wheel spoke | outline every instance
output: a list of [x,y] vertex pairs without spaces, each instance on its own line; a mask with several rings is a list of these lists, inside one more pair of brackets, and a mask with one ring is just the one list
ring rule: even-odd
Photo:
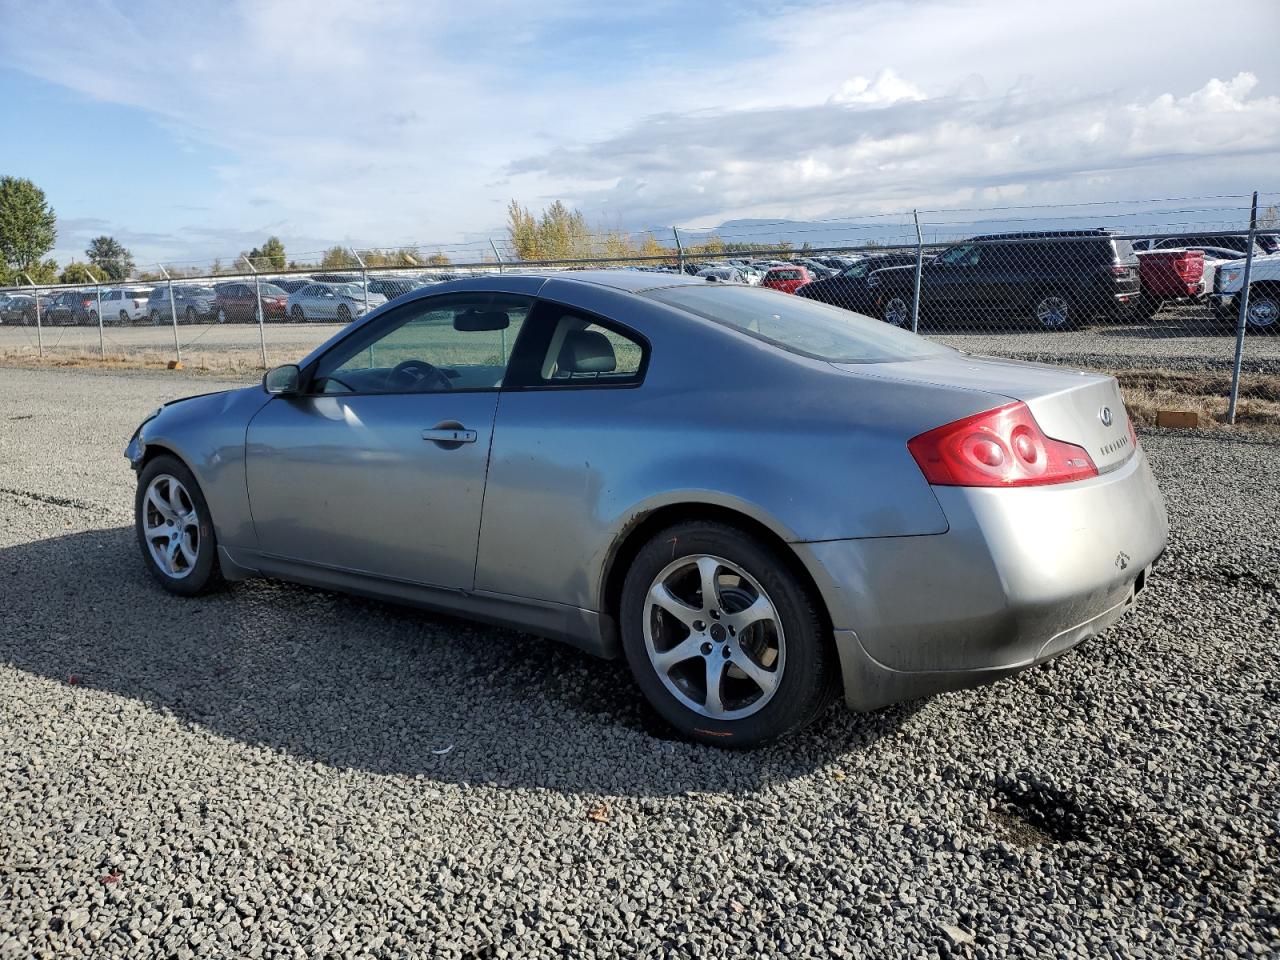
[[675,665],[700,656],[700,645],[703,641],[700,636],[692,635],[669,650],[655,653],[652,658],[653,665],[663,673],[668,673]]
[[774,608],[770,602],[764,595],[760,595],[744,610],[731,614],[725,615],[723,623],[731,626],[740,634],[753,624],[763,620],[775,620]]
[[177,558],[180,547],[180,540],[171,540],[165,549],[165,557],[170,572],[178,573]]
[[717,655],[706,658],[706,692],[705,709],[708,715],[715,717],[723,714],[724,708],[721,696],[721,683],[726,662]]
[[720,598],[718,586],[718,572],[720,568],[720,563],[711,557],[703,556],[698,558],[697,565],[700,574],[703,606],[704,610],[718,609],[720,605]]
[[153,506],[160,514],[168,520],[175,520],[175,515],[167,501],[161,497],[157,488],[153,486],[147,491],[147,502]]
[[752,680],[764,694],[770,694],[778,684],[778,677],[775,672],[767,670],[760,666],[744,651],[735,643],[731,648],[730,662],[736,666]]
[[654,584],[649,593],[649,600],[690,628],[700,611],[675,597],[664,583],[659,582]]
[[182,497],[183,489],[177,481],[170,479],[168,489],[168,501],[175,516],[180,518],[187,513],[187,509],[182,502]]
[[181,554],[186,562],[188,566],[194,566],[196,562],[197,556],[196,552],[187,544],[185,533],[178,541]]
[[144,534],[149,540],[163,536],[167,537],[169,530],[164,524],[148,525],[144,523]]

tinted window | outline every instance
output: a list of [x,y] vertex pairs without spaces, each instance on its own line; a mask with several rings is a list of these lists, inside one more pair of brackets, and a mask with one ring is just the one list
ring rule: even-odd
[[947,348],[875,320],[826,304],[765,289],[738,286],[690,285],[649,290],[646,295],[658,301],[730,327],[790,352],[834,362],[879,362],[912,359],[951,352]]
[[270,283],[260,283],[259,288],[264,295],[279,296],[286,295],[286,291],[280,287]]
[[454,390],[491,390],[501,387],[512,350],[533,301],[528,298],[502,294],[461,294],[416,301],[388,314],[339,343],[316,364],[313,382],[316,393],[436,393]]

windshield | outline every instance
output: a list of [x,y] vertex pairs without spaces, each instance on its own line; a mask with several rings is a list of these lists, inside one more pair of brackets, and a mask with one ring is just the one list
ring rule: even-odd
[[815,301],[755,287],[724,285],[683,285],[647,291],[646,295],[652,299],[735,329],[787,351],[822,360],[847,363],[884,362],[916,359],[950,352],[948,348],[862,315]]
[[355,284],[333,284],[332,289],[341,296],[363,299],[364,295],[364,289]]

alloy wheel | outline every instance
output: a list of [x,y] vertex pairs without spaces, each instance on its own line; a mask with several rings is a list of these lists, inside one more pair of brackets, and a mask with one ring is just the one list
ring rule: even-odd
[[910,324],[910,308],[902,297],[893,297],[886,304],[884,308],[884,318],[885,322],[897,327],[904,328]]
[[785,636],[777,608],[757,580],[732,561],[709,555],[691,555],[674,560],[655,576],[646,595],[643,631],[649,661],[665,688],[684,706],[700,715],[720,720],[734,720],[749,717],[765,707],[779,687],[785,665]]
[[1050,295],[1042,298],[1036,305],[1035,312],[1037,321],[1046,329],[1060,329],[1067,324],[1069,316],[1069,305],[1063,297],[1056,295]]
[[1247,316],[1247,320],[1250,326],[1256,329],[1270,329],[1280,324],[1280,301],[1273,296],[1263,294],[1250,300]]
[[161,572],[172,579],[182,579],[188,576],[194,568],[199,554],[200,544],[199,516],[194,502],[183,484],[171,475],[162,473],[153,478],[148,486],[143,502],[143,532],[152,560]]

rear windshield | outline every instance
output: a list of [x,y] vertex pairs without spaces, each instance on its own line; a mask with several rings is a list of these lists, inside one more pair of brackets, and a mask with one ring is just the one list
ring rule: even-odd
[[768,275],[769,279],[778,280],[793,280],[802,279],[799,270],[773,270]]
[[951,352],[948,348],[865,316],[819,302],[766,289],[728,285],[682,285],[646,291],[646,295],[655,300],[729,327],[790,352],[830,362],[859,363],[911,360]]

